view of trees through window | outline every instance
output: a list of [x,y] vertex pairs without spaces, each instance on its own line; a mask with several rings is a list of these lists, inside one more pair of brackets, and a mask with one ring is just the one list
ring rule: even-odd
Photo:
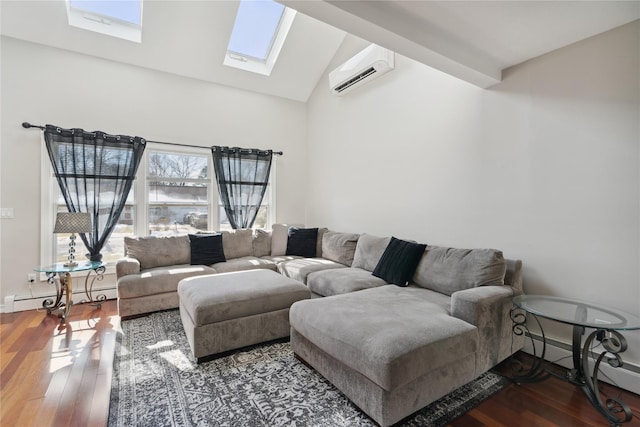
[[150,152],[149,156],[147,177],[148,183],[149,235],[169,235],[193,233],[209,229],[209,188],[211,181],[208,173],[209,165],[209,157],[204,155],[181,154],[157,152]]

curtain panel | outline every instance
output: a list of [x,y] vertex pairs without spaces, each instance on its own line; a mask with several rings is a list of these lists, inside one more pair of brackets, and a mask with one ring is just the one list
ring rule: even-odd
[[115,227],[123,210],[146,145],[144,138],[121,135],[110,135],[100,131],[88,132],[81,129],[64,129],[47,124],[43,133],[47,149],[55,175],[69,212],[83,212],[91,214],[93,231],[89,233],[79,233],[89,252],[88,256],[91,261],[100,261],[102,257],[101,250]]
[[268,184],[273,154],[272,150],[262,150],[233,147],[211,146],[213,162],[220,197],[226,214],[233,229],[251,228],[256,218]]

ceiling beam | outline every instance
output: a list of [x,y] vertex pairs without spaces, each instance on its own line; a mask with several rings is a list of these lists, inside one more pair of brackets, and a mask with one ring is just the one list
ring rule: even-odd
[[388,1],[283,0],[277,0],[281,3],[304,14],[429,66],[482,88],[487,88],[500,82],[502,73],[500,66],[481,52],[474,49],[462,40],[458,40],[413,14],[410,7],[420,8],[422,12],[429,7],[429,2],[404,2],[404,6],[399,6],[398,2]]

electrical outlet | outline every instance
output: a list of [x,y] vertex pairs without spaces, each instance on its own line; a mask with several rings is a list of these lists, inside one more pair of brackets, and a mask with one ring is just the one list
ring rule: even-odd
[[34,283],[36,280],[36,274],[34,273],[29,273],[28,276],[28,280],[27,278],[28,283]]

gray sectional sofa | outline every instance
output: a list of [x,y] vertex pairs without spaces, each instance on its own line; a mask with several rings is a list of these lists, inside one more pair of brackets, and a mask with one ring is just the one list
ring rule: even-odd
[[522,347],[523,337],[514,335],[509,314],[514,296],[522,293],[521,261],[503,259],[501,251],[489,249],[463,249],[429,246],[422,250],[415,272],[404,286],[393,285],[373,274],[393,238],[319,230],[315,257],[286,256],[288,225],[274,225],[272,232],[243,230],[223,234],[222,243],[227,261],[207,266],[190,265],[188,256],[189,242],[188,237],[127,239],[127,258],[117,263],[119,311],[121,316],[130,316],[152,311],[178,307],[177,287],[180,280],[187,277],[260,268],[274,270],[307,286],[313,298],[292,303],[289,314],[291,345],[294,353],[326,378],[381,426],[391,425],[484,373]]

